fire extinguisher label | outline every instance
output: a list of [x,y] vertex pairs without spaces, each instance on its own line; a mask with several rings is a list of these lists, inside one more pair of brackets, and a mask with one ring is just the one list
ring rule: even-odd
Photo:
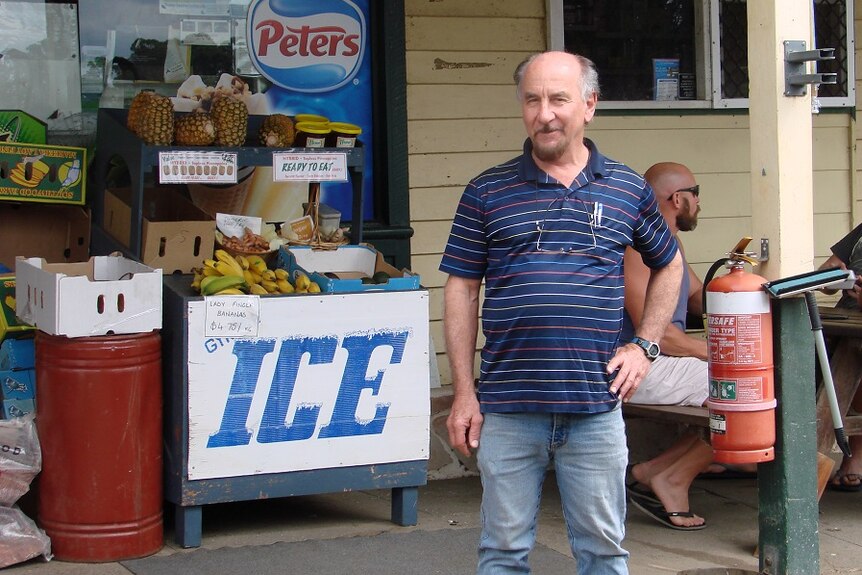
[[752,377],[733,379],[719,379],[711,378],[709,388],[709,396],[711,400],[722,402],[732,402],[745,403],[762,402],[766,394],[767,382],[763,377]]
[[746,314],[764,314],[770,312],[770,303],[769,298],[766,292],[761,290],[756,292],[727,292],[729,293],[710,291],[707,292],[707,308],[710,314],[723,315]]
[[710,384],[709,395],[711,399],[729,401],[736,401],[737,397],[737,382],[711,379]]
[[745,314],[727,315],[709,314],[708,319],[708,335],[710,359],[713,363],[722,363],[739,365],[748,364],[758,364],[764,362],[763,343],[761,338],[763,314]]
[[709,421],[710,432],[713,434],[722,435],[726,434],[726,418],[723,414],[717,413],[710,413],[710,423]]

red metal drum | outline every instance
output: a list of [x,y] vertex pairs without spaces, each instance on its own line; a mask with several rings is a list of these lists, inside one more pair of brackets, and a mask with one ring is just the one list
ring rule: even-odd
[[147,556],[163,548],[163,500],[161,339],[159,333],[68,338],[37,332],[35,345],[37,390],[36,420],[43,456],[43,464],[38,487],[38,521],[50,538],[55,558],[64,561],[105,562]]

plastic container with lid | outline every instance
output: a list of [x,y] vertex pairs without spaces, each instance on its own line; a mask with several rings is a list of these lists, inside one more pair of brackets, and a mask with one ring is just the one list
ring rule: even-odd
[[[318,204],[318,211],[320,231],[324,236],[330,236],[340,225],[341,215],[340,211],[325,204]],[[302,204],[304,212],[308,210],[308,205],[307,202]]]
[[307,122],[318,123],[329,123],[329,118],[321,115],[313,114],[295,114],[294,119],[295,123]]
[[326,147],[350,148],[355,147],[358,136],[362,133],[362,129],[358,125],[342,122],[332,122],[329,124],[331,131],[327,139]]
[[326,146],[327,138],[331,131],[329,124],[323,123],[301,122],[296,124],[296,136],[294,142],[294,146],[298,147],[313,148],[322,148]]

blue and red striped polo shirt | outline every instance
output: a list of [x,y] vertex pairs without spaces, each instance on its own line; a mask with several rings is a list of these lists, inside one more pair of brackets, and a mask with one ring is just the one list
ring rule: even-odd
[[672,261],[678,246],[660,213],[653,192],[641,176],[623,164],[604,157],[590,140],[584,140],[590,151],[590,161],[569,188],[539,169],[531,157],[532,143],[526,139],[523,155],[483,172],[467,185],[457,209],[439,270],[455,276],[485,280],[485,297],[482,312],[482,328],[485,337],[479,379],[479,398],[483,412],[604,412],[615,408],[618,399],[608,391],[612,377],[606,373],[606,366],[618,344],[624,311],[623,254],[628,244],[640,251],[648,267],[659,268]]

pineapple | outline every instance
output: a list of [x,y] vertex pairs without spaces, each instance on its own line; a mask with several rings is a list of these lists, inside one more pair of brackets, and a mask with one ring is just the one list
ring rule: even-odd
[[291,118],[283,114],[272,114],[263,120],[259,132],[260,144],[267,147],[288,147],[292,145],[294,141],[295,133],[294,124]]
[[175,142],[177,145],[200,146],[206,146],[212,144],[215,139],[216,132],[214,123],[209,113],[201,111],[197,111],[187,115],[178,117],[175,121]]
[[210,111],[216,130],[215,144],[226,146],[240,146],[244,144],[247,133],[248,110],[245,103],[228,96],[223,96],[213,101]]
[[136,134],[138,133],[138,127],[137,125],[149,100],[155,93],[151,90],[141,90],[135,95],[131,101],[127,118],[127,126],[129,130]]
[[152,145],[170,145],[173,139],[174,125],[174,118],[173,105],[170,98],[157,94],[151,91],[141,91],[133,98],[127,119],[127,126],[146,143]]

